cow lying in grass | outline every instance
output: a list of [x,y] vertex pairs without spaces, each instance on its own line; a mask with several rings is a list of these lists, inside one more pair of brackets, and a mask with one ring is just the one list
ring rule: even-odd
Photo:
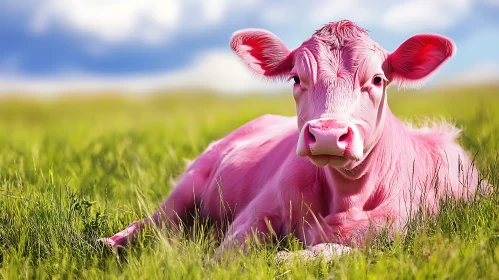
[[184,175],[156,213],[143,221],[136,221],[120,232],[101,241],[114,248],[126,245],[146,225],[176,226],[197,208],[201,216],[221,224],[228,218],[233,221],[227,230],[219,251],[242,246],[251,234],[263,239],[271,235],[279,237],[293,235],[311,247],[311,251],[335,248],[343,250],[356,244],[361,246],[374,233],[388,226],[390,232],[401,230],[408,217],[422,207],[437,212],[440,198],[450,195],[457,199],[466,198],[474,193],[478,184],[478,175],[467,154],[456,142],[459,132],[454,126],[443,123],[417,129],[403,124],[392,113],[387,103],[386,88],[393,83],[403,87],[418,86],[454,54],[455,48],[451,40],[442,36],[426,34],[413,36],[403,43],[392,53],[387,52],[369,37],[367,32],[350,21],[328,23],[317,31],[298,48],[290,51],[274,34],[264,30],[250,29],[236,32],[231,39],[231,48],[253,72],[271,80],[293,79],[293,95],[296,102],[297,117],[266,115],[249,122],[222,139],[211,144],[187,169]]

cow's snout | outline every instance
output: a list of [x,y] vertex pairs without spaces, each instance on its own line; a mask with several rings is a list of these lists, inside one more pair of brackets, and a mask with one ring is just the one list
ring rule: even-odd
[[309,146],[312,155],[321,154],[328,154],[332,155],[343,156],[345,150],[353,138],[353,132],[351,127],[346,126],[337,128],[321,127],[322,126],[317,127],[313,125],[309,125],[304,133],[309,133],[308,137],[305,138],[306,142],[305,144]]
[[362,143],[354,126],[349,125],[337,122],[333,120],[321,120],[308,121],[303,127],[299,138],[299,142],[297,148],[297,154],[300,156],[329,156],[344,157],[350,159],[359,159],[362,155]]

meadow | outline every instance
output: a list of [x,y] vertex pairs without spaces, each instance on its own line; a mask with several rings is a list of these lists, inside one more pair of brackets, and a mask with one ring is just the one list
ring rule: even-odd
[[[217,234],[206,223],[196,223],[194,229],[181,233],[168,231],[146,230],[132,247],[117,255],[94,241],[99,237],[110,236],[130,223],[153,212],[173,187],[174,181],[182,172],[188,159],[193,159],[212,141],[222,137],[247,121],[266,113],[294,115],[294,103],[291,94],[234,96],[225,96],[187,91],[141,97],[122,96],[114,93],[86,96],[64,96],[53,99],[41,99],[8,97],[0,99],[0,276],[5,279],[44,278],[67,279],[71,278],[170,279],[313,279],[317,278],[338,279],[422,279],[460,279],[499,278],[499,195],[497,191],[469,203],[446,201],[438,215],[415,220],[411,224],[406,236],[397,236],[390,242],[379,241],[328,262],[294,262],[288,265],[274,263],[274,254],[280,250],[297,250],[303,245],[290,238],[266,245],[257,244],[250,248],[248,254],[238,254],[219,263],[211,260],[218,244]],[[499,86],[475,87],[443,88],[413,92],[390,89],[388,99],[392,111],[402,119],[412,123],[425,118],[444,118],[463,128],[459,142],[476,158],[475,162],[482,174],[492,185],[499,186]]]

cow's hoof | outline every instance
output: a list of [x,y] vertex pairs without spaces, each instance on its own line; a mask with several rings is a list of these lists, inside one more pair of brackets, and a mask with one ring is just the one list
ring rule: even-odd
[[110,238],[100,238],[96,240],[99,243],[103,244],[109,248],[111,249],[115,249],[117,246],[116,242],[114,241]]
[[276,254],[274,260],[275,258],[276,263],[288,263],[293,260],[300,260],[309,261],[317,259],[321,259],[323,261],[331,261],[336,257],[342,255],[347,254],[351,251],[351,247],[346,246],[341,244],[331,243],[323,243],[321,244],[315,245],[304,250],[293,252],[282,251]]
[[118,252],[123,250],[124,249],[127,242],[126,238],[114,236],[113,237],[105,238],[100,238],[95,241],[104,245],[104,246],[108,248],[114,253],[118,253]]
[[137,221],[132,223],[128,226],[128,227],[112,236],[113,237],[104,238],[100,238],[96,241],[106,245],[111,249],[115,251],[120,248],[124,247],[137,236],[139,229],[143,227],[143,223]]

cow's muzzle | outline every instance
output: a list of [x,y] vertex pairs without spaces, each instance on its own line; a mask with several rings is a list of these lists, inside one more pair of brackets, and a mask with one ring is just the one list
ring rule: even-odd
[[363,145],[358,132],[355,126],[342,123],[329,119],[318,119],[306,122],[300,133],[297,148],[297,154],[300,156],[308,156],[316,164],[322,166],[328,164],[337,166],[346,164],[348,160],[361,160],[363,152]]

